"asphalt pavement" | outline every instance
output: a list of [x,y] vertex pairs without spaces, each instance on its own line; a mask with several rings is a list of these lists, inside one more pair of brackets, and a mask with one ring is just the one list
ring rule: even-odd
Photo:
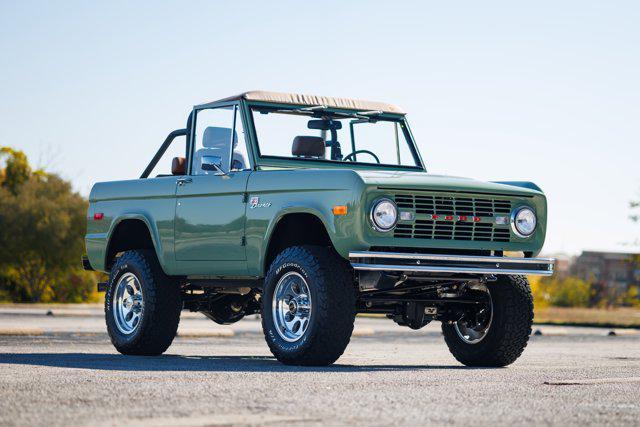
[[477,369],[463,367],[449,354],[436,323],[418,331],[401,328],[386,319],[357,318],[356,333],[342,358],[333,366],[325,368],[286,367],[277,362],[269,353],[256,318],[248,318],[232,326],[219,326],[198,314],[184,313],[178,338],[163,357],[133,357],[118,355],[108,341],[99,307],[38,307],[0,306],[0,425],[142,425],[165,426],[298,424],[333,425],[346,424],[369,425],[449,424],[478,425],[547,424],[577,425],[594,424],[638,425],[640,418],[640,333],[636,330],[618,330],[612,336],[607,329],[537,326],[542,335],[533,335],[523,356],[509,368]]

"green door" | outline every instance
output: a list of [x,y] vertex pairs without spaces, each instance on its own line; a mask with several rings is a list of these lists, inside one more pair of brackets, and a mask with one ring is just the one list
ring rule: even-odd
[[178,184],[177,195],[175,229],[175,248],[177,260],[203,260],[226,261],[245,260],[245,255],[243,242],[245,222],[245,205],[243,197],[250,171],[235,173],[227,177],[223,176],[193,176],[190,183]]
[[[230,106],[196,110],[196,125],[193,136],[192,158],[190,164],[190,174],[179,180],[176,193],[175,228],[175,255],[177,261],[246,261],[244,241],[246,205],[244,195],[251,170],[248,160],[242,122],[236,105]],[[201,273],[222,274],[224,271],[210,271],[198,269]]]

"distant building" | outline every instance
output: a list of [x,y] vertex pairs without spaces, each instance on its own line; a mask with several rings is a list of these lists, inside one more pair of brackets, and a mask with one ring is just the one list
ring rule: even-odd
[[554,268],[554,275],[556,278],[563,279],[567,278],[571,273],[571,269],[576,257],[568,255],[564,253],[555,253],[553,254],[544,255],[553,258],[557,261],[556,262]]
[[599,286],[602,289],[607,289],[616,292],[625,292],[630,286],[640,284],[640,254],[632,253],[599,252],[593,251],[585,251],[577,257],[576,257],[571,268],[571,274]]

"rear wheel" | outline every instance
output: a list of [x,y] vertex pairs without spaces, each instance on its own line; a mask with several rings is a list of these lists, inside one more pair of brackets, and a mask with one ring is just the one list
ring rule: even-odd
[[109,284],[105,300],[105,315],[108,333],[115,348],[122,354],[135,355],[160,355],[170,346],[176,334],[182,305],[179,287],[163,273],[153,252],[148,250],[134,250],[126,252],[117,259],[110,273]]
[[528,342],[533,318],[533,300],[527,279],[522,276],[501,276],[497,281],[476,287],[472,291],[482,304],[482,308],[473,316],[468,316],[452,324],[442,323],[442,329],[445,340],[451,352],[456,359],[467,366],[483,366],[496,367],[510,365],[521,355]]
[[354,325],[356,292],[348,263],[331,249],[317,246],[297,246],[288,248],[279,254],[273,262],[265,278],[262,313],[262,322],[265,338],[272,353],[282,363],[293,365],[328,365],[334,362],[341,356],[349,342]]

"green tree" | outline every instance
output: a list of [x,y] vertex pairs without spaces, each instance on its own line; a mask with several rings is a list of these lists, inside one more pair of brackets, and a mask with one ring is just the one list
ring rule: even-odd
[[17,194],[19,187],[31,177],[31,168],[24,153],[24,152],[7,147],[0,147],[0,157],[7,157],[5,168],[0,173],[0,186],[8,189],[13,195]]
[[536,306],[540,308],[549,306],[570,307],[589,307],[592,293],[592,287],[590,283],[575,277],[570,276],[561,280],[557,277],[545,278],[534,278],[531,282],[531,286]]
[[590,283],[575,277],[568,277],[563,280],[556,280],[554,284],[552,285],[551,300],[552,305],[563,307],[588,307],[589,305],[591,292],[591,287]]
[[33,173],[23,153],[3,146],[1,152],[10,155],[0,176],[0,260],[0,271],[4,277],[3,282],[16,299],[35,301],[67,299],[70,295],[69,282],[90,283],[78,268],[80,257],[83,252],[83,238],[86,222],[87,201],[72,189],[70,184],[54,174],[47,174],[40,171]]

